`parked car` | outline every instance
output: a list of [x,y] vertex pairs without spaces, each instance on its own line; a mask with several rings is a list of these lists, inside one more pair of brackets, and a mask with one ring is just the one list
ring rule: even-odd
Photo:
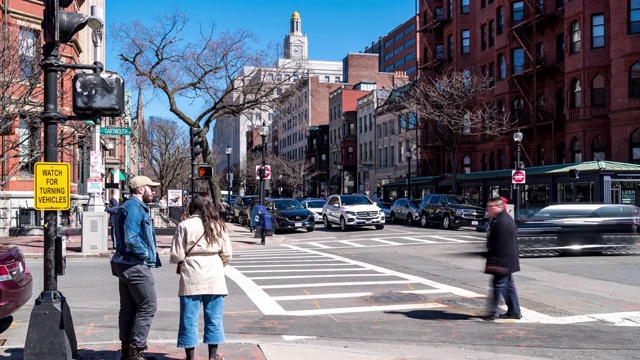
[[338,224],[343,232],[350,227],[363,226],[374,226],[379,230],[384,228],[385,220],[384,212],[367,197],[359,194],[351,195],[332,195],[327,199],[327,203],[323,207],[323,221],[325,229],[331,228],[333,224]]
[[9,316],[31,299],[33,283],[31,273],[27,270],[23,253],[19,248],[10,246],[0,245],[0,319],[4,318]]
[[426,227],[432,224],[439,224],[445,229],[455,229],[464,226],[471,226],[475,227],[487,222],[486,213],[485,209],[479,207],[473,199],[457,195],[441,194],[429,194],[424,196],[420,204],[420,219],[422,227]]
[[326,204],[326,200],[322,199],[306,199],[301,202],[302,206],[313,213],[314,214],[315,222],[322,222],[322,207]]
[[273,215],[274,227],[275,231],[290,229],[306,228],[307,232],[313,232],[315,225],[314,213],[304,208],[297,199],[289,198],[281,198],[279,199],[273,199],[265,203],[265,206],[269,212]]
[[406,221],[410,224],[420,221],[420,204],[421,200],[411,200],[407,198],[400,198],[395,201],[390,208],[390,212],[391,222],[394,223],[401,220]]
[[518,248],[521,256],[544,256],[557,255],[567,252],[585,252],[589,251],[604,252],[623,252],[627,251],[640,241],[638,230],[640,223],[640,208],[634,205],[614,204],[564,204],[547,206],[536,213],[526,222],[518,224]]
[[259,195],[251,195],[247,196],[238,196],[235,200],[233,207],[233,217],[232,222],[236,222],[240,223],[241,220],[245,220],[248,218],[247,211],[250,204],[253,200],[259,199]]
[[391,207],[392,203],[389,202],[377,201],[375,204],[382,210],[385,216],[385,222],[391,220]]

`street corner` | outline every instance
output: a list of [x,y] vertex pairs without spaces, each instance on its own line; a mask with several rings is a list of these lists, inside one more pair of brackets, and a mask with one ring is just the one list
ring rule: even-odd
[[[106,344],[87,344],[78,346],[78,355],[75,359],[84,360],[117,360],[122,359],[120,347],[119,343],[110,343]],[[235,343],[226,343],[219,346],[218,354],[226,359],[243,360],[267,360],[260,348],[257,344]],[[157,342],[151,341],[147,343],[148,348],[145,354],[149,357],[153,357],[158,360],[172,360],[183,359],[185,355],[184,349],[175,347],[175,340],[164,342]],[[204,344],[200,344],[196,349],[196,353],[198,357],[204,359],[208,357],[208,347]]]

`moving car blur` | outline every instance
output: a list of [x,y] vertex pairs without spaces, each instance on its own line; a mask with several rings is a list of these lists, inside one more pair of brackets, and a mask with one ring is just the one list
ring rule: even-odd
[[520,256],[552,256],[564,253],[587,252],[592,251],[606,253],[629,253],[639,241],[638,228],[640,224],[640,208],[634,205],[614,204],[563,204],[547,206],[536,213],[524,223],[518,224],[518,244]]
[[8,317],[31,299],[33,289],[32,274],[26,269],[25,260],[23,254],[17,247],[13,247],[0,245],[0,319]]

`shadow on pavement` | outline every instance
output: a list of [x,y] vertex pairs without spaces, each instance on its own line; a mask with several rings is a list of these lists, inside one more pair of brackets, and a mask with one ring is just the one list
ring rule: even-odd
[[421,320],[468,320],[479,317],[475,315],[453,313],[437,310],[412,310],[410,311],[387,311],[384,313],[391,314],[396,314],[403,315],[409,318]]
[[0,334],[4,333],[11,325],[13,322],[13,316],[10,316],[0,319]]
[[[83,349],[78,351],[78,355],[76,360],[96,360],[113,359],[115,360],[122,359],[120,351],[116,351],[102,350],[99,351],[87,349]],[[183,356],[173,356],[161,353],[151,352],[145,352],[145,356],[149,359],[164,360],[178,360],[183,358]]]

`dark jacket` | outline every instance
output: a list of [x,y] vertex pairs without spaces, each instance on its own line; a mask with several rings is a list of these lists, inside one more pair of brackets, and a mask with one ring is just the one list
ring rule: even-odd
[[120,206],[118,202],[115,198],[111,198],[109,202],[110,207],[105,208],[105,211],[110,214],[110,218],[109,220],[111,225],[113,226],[113,220],[114,216],[117,212]]
[[491,224],[487,238],[487,260],[503,267],[507,268],[509,273],[520,271],[519,260],[519,255],[517,241],[517,227],[515,221],[506,211],[501,211]]

